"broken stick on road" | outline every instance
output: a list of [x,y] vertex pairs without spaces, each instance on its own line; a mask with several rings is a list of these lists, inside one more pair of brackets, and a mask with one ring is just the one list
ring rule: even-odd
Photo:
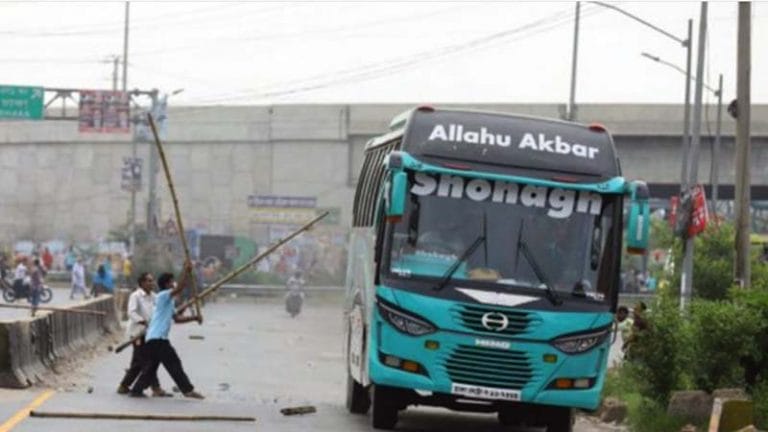
[[256,417],[236,416],[200,415],[187,415],[141,414],[111,413],[86,413],[64,412],[30,411],[30,416],[40,418],[61,418],[84,419],[101,419],[124,420],[145,420],[168,421],[222,421],[245,422],[256,422]]

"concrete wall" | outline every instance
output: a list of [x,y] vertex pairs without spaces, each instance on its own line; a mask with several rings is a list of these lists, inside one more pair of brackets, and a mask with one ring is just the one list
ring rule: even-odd
[[119,329],[113,297],[108,295],[82,302],[75,307],[79,309],[103,312],[102,316],[96,315],[77,314],[61,311],[48,312],[40,311],[35,318],[13,321],[0,322],[0,387],[9,388],[23,388],[42,381],[43,375],[62,359],[75,355],[84,348],[96,342],[106,332],[113,332]]
[[[392,117],[410,107],[406,105],[288,105],[268,107],[171,107],[165,143],[187,228],[201,228],[210,233],[256,235],[265,229],[253,221],[246,201],[249,194],[316,196],[319,206],[342,208],[342,226],[348,226],[355,181],[367,139],[386,130]],[[121,160],[131,154],[130,135],[78,133],[76,122],[0,122],[0,241],[59,239],[85,241],[96,241],[128,220],[130,194],[120,189]],[[671,105],[583,105],[578,110],[582,121],[600,120],[614,133],[626,177],[675,184],[680,176],[680,138],[682,107]],[[768,185],[768,111],[768,106],[756,106],[753,112],[753,144],[752,171],[754,184]],[[479,109],[558,117],[563,107],[552,105],[474,105]],[[138,156],[145,160],[144,188],[138,195],[138,222],[144,224],[146,214],[149,143],[140,143]],[[721,181],[732,182],[733,139],[727,136],[722,153]],[[162,222],[172,217],[172,206],[162,172],[157,177]],[[706,181],[709,177],[709,150],[706,144],[702,149],[700,178]],[[726,116],[724,131],[731,133],[734,122]]]

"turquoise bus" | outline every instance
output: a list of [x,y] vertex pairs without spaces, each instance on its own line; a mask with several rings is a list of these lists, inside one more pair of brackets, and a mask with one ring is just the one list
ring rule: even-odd
[[347,374],[346,403],[349,412],[365,415],[370,409],[374,429],[393,429],[397,424],[399,412],[412,405],[434,405],[456,410],[496,413],[504,425],[525,424],[559,432],[572,430],[573,408],[592,410],[598,408],[609,352],[614,310],[617,305],[624,224],[627,228],[626,248],[642,254],[647,246],[649,213],[647,185],[623,179],[611,135],[601,126],[505,114],[419,107],[394,118],[387,133],[367,142],[354,200],[344,311],[345,345]]

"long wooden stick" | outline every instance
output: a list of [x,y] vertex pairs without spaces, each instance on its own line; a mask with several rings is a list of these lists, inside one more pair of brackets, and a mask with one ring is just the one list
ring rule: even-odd
[[[249,269],[252,265],[265,258],[277,249],[303,232],[309,229],[318,222],[327,216],[330,212],[325,212],[284,238],[279,241],[260,254],[256,256],[238,268],[226,275],[199,294],[198,298],[202,299],[212,294],[223,286],[223,285]],[[183,310],[191,305],[195,299],[189,299],[176,309]]]
[[[55,307],[45,306],[40,306],[36,308],[36,310],[51,311],[56,311],[74,313],[84,314],[105,316],[107,312],[99,311],[95,311],[83,309],[71,308],[73,309]],[[26,305],[6,304],[0,303],[0,308],[21,309],[31,310],[34,307]]]
[[[148,113],[148,119],[154,138],[155,142],[162,164],[174,207],[177,226],[177,230],[179,234],[185,257],[185,262],[191,263],[189,248],[184,229],[181,212],[178,203],[178,199],[167,160],[152,114]],[[200,301],[198,297],[197,281],[192,269],[190,270],[189,279],[191,279],[191,286],[192,296],[195,300],[194,304],[196,316],[202,317],[201,310]]]
[[256,417],[236,416],[206,415],[152,414],[105,413],[90,413],[84,412],[80,413],[72,412],[58,412],[36,411],[29,412],[31,417],[48,418],[96,419],[129,420],[180,421],[222,421],[245,422],[256,422]]
[[[199,294],[197,300],[207,297],[219,289],[225,284],[250,268],[251,266],[265,258],[277,249],[308,229],[327,216],[330,212],[325,212],[295,231],[288,236],[280,240],[266,250],[238,268],[234,270],[206,289]],[[125,342],[114,349],[114,353],[119,353],[136,341],[144,337],[144,333],[141,333],[130,340]],[[176,313],[180,313],[192,304],[197,299],[189,299],[176,309]]]

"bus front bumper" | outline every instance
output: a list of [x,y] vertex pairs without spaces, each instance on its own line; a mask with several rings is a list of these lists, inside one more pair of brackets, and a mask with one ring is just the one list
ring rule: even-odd
[[[529,403],[595,410],[599,405],[608,355],[609,345],[605,342],[584,353],[573,355],[562,353],[546,342],[527,341],[439,330],[426,336],[412,336],[401,333],[382,319],[376,310],[369,354],[369,377],[374,384],[412,390],[415,399],[425,399],[417,402],[429,404],[429,400],[474,400],[494,403]],[[567,384],[569,379],[571,384],[579,382],[583,388],[558,388],[558,384]],[[448,403],[436,404],[450,407]]]

